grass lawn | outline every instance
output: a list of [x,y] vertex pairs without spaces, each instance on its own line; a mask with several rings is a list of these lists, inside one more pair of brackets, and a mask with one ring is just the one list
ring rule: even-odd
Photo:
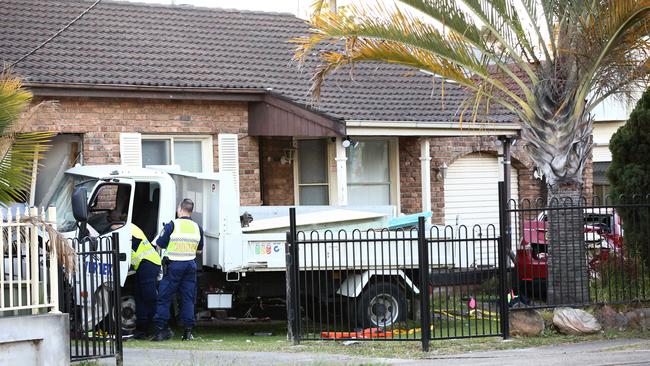
[[[128,340],[123,345],[128,348],[211,350],[246,351],[281,352],[325,352],[370,357],[403,358],[424,358],[428,356],[490,350],[521,348],[621,338],[643,338],[650,339],[650,333],[634,332],[603,332],[594,335],[578,337],[561,335],[547,330],[540,337],[528,338],[515,338],[505,341],[498,337],[446,340],[433,340],[430,344],[431,353],[421,352],[421,343],[417,341],[394,342],[390,341],[361,341],[346,346],[340,341],[303,341],[297,346],[291,345],[286,338],[286,323],[236,323],[222,322],[215,326],[196,328],[194,333],[196,340],[189,342],[180,341],[181,331],[176,329],[173,340],[162,342]],[[256,336],[252,333],[272,333],[272,336]]]

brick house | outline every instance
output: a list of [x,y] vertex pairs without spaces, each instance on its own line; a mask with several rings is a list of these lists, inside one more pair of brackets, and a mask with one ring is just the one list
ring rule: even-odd
[[[291,61],[293,46],[286,41],[304,33],[308,27],[303,20],[287,14],[137,4],[104,1],[62,33],[13,67],[35,95],[35,102],[57,100],[58,110],[42,109],[30,117],[31,129],[59,133],[40,171],[36,194],[40,202],[48,198],[51,183],[65,168],[77,162],[85,164],[109,164],[130,163],[132,157],[139,165],[177,165],[190,172],[219,170],[219,133],[238,134],[238,167],[241,205],[323,205],[342,206],[393,205],[401,214],[433,210],[433,223],[493,223],[497,213],[497,182],[502,174],[496,141],[498,136],[517,136],[519,129],[512,115],[496,109],[476,122],[458,123],[468,95],[451,82],[444,85],[444,98],[440,97],[441,82],[431,75],[390,64],[359,64],[352,70],[341,70],[330,77],[317,104],[310,98],[310,72],[318,62],[311,58],[300,68]],[[83,0],[60,1],[10,0],[2,2],[0,61],[11,63],[31,51],[91,5]],[[531,162],[519,144],[513,148],[512,196],[534,198],[543,195],[543,183],[533,178]],[[344,149],[343,141],[352,143]]]

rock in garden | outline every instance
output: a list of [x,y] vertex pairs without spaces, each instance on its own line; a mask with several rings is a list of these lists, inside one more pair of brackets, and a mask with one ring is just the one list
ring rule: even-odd
[[561,333],[569,335],[581,335],[595,333],[601,330],[602,327],[594,316],[580,309],[564,308],[557,308],[554,310],[553,323]]
[[545,326],[543,318],[538,311],[530,309],[524,310],[509,311],[510,335],[513,336],[537,336],[544,330]]
[[650,309],[646,308],[636,309],[626,312],[625,316],[628,321],[628,327],[635,329],[640,329],[644,331],[650,330]]
[[619,313],[609,306],[605,305],[598,311],[597,316],[604,329],[608,330],[612,330],[623,331],[627,328],[628,322],[628,318],[624,315]]

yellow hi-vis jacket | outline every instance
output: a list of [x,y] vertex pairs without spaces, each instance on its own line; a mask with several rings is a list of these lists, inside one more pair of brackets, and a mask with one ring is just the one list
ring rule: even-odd
[[153,246],[149,241],[144,233],[140,228],[133,224],[131,224],[131,232],[132,236],[136,238],[141,240],[138,246],[136,251],[132,251],[131,256],[131,263],[134,269],[137,270],[142,260],[147,260],[157,265],[161,265],[161,260],[160,256],[156,250]]
[[194,221],[187,219],[174,219],[174,229],[170,236],[170,239],[164,255],[173,261],[186,261],[195,259],[197,250],[201,239],[201,232],[199,226]]

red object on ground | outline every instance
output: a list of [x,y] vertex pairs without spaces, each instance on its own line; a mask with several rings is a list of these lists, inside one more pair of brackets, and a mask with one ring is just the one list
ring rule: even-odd
[[392,331],[386,331],[380,328],[366,328],[361,331],[353,332],[321,332],[321,338],[326,339],[363,339],[384,338],[388,338],[392,337]]

